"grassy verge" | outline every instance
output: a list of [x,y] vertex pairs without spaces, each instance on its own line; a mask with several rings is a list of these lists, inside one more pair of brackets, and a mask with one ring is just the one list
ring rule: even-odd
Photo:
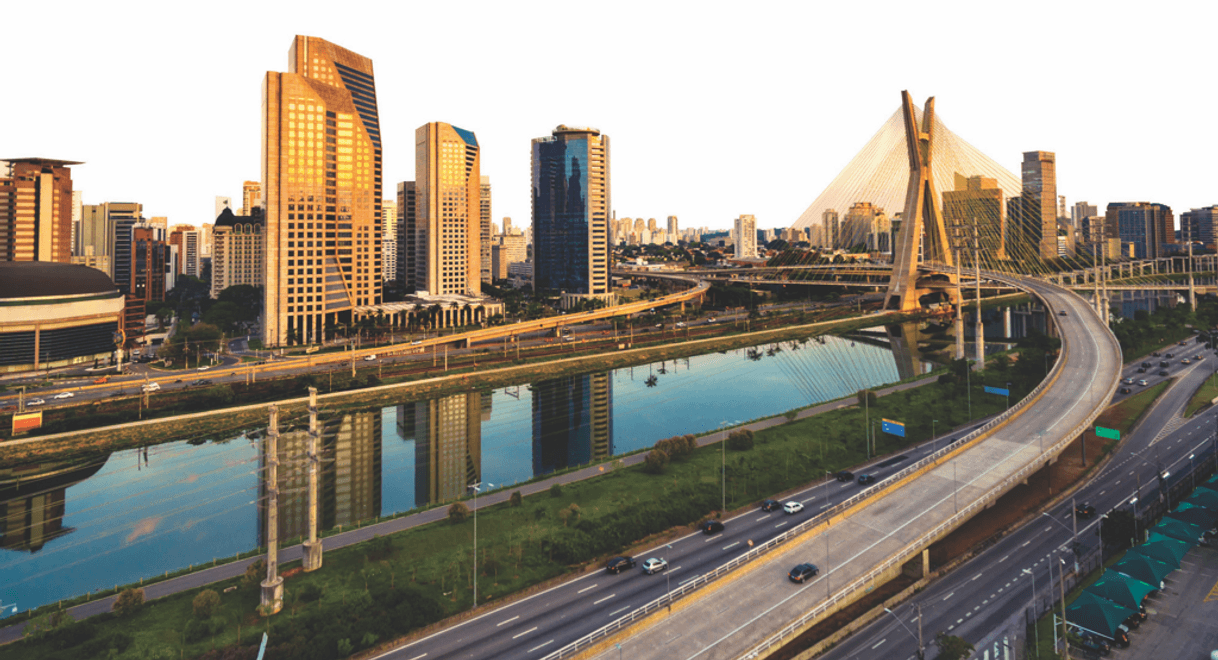
[[1199,410],[1208,406],[1213,399],[1218,398],[1218,383],[1215,378],[1211,377],[1204,382],[1193,395],[1186,407],[1184,414],[1185,417],[1190,417]]
[[1097,424],[1121,431],[1122,435],[1127,434],[1146,412],[1157,398],[1174,382],[1175,378],[1170,378],[1157,384],[1106,409],[1097,420]]
[[[303,639],[301,649],[284,649],[280,657],[341,657],[470,609],[472,603],[472,521],[421,526],[386,538],[326,553],[324,569],[309,574],[288,572],[284,613],[263,621],[252,615],[258,591],[250,586],[222,596],[213,633],[191,640],[181,634],[193,629],[190,603],[198,589],[153,601],[135,616],[98,621],[91,639],[130,639],[130,649],[117,657],[144,657],[133,652],[198,657],[209,650],[238,644],[238,625],[245,626],[242,641],[252,643],[249,627],[281,629],[280,639]],[[720,447],[704,447],[672,463],[660,474],[616,464],[606,475],[525,499],[521,506],[498,505],[478,512],[478,603],[492,602],[533,589],[569,572],[597,563],[605,556],[680,531],[720,506]],[[751,506],[758,500],[817,480],[821,474],[860,463],[867,456],[866,422],[884,418],[906,421],[906,438],[880,434],[874,439],[878,454],[892,453],[929,436],[933,419],[940,430],[968,422],[968,392],[962,385],[944,382],[880,397],[866,412],[855,405],[757,432],[754,449],[728,452],[725,493],[729,509]],[[17,643],[5,649],[8,659],[79,657],[80,643],[65,647],[68,633],[55,633],[45,639]],[[1004,383],[1009,374],[974,374],[972,417],[998,413],[1005,405],[1003,398],[982,395],[982,385]],[[1017,398],[1036,383],[1013,385]],[[376,612],[394,614],[390,621]],[[405,601],[413,604],[401,613]]]

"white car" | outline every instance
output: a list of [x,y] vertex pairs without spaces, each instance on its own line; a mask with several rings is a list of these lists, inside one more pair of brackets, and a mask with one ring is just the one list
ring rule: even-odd
[[645,560],[642,566],[642,570],[649,575],[664,570],[668,569],[668,564],[666,560],[662,558],[650,558]]
[[25,404],[28,408],[28,406],[32,406],[45,405],[45,400],[38,398],[27,400]]
[[368,362],[374,361],[378,358],[377,357],[374,353],[373,355],[368,355],[363,358],[364,361],[370,361]]
[[149,382],[141,387],[143,392],[148,392],[159,391],[162,387],[156,382]]
[[197,368],[198,373],[199,372],[208,371],[211,367],[207,365],[205,365]]
[[710,317],[707,321],[708,324],[713,324],[717,322],[717,319],[714,317]]
[[686,327],[686,323],[682,322],[678,322],[674,325],[677,329],[681,329]]
[[76,393],[70,392],[63,392],[52,397],[55,399],[66,399],[74,397]]
[[783,509],[785,513],[790,514],[794,514],[802,511],[804,507],[802,503],[797,501],[789,501],[783,505]]

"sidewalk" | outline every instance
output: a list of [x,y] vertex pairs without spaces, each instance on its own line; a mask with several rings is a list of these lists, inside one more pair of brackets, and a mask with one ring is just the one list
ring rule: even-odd
[[[447,517],[447,506],[439,506],[432,509],[342,532],[322,539],[325,550],[334,550],[422,525],[443,520]],[[266,555],[258,555],[144,586],[145,602],[244,575],[247,567]],[[507,502],[512,491],[518,490],[525,496],[547,491],[555,484],[568,484],[597,476],[611,469],[608,464],[602,463],[516,487],[499,490],[478,498],[477,509]],[[67,610],[77,621],[110,611],[116,596],[112,595],[72,607]],[[848,397],[806,408],[797,413],[796,419],[803,419],[826,412],[855,405],[855,397]],[[936,382],[937,375],[874,390],[879,397]],[[778,415],[734,427],[756,431],[788,423],[786,415]],[[27,621],[0,628],[0,644],[4,644],[21,638]],[[302,559],[302,545],[280,549],[279,558],[281,564]],[[716,430],[698,438],[698,446],[712,445],[724,437],[726,433]],[[627,466],[643,463],[647,452],[639,452],[619,459]],[[473,510],[474,505],[471,499],[465,503]]]

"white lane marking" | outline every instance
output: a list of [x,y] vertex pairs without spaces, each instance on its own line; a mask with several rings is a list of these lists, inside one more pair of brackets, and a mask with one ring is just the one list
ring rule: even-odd
[[824,504],[819,508],[823,509],[826,508],[831,505],[828,503]]
[[775,525],[775,528],[778,528],[787,524],[787,522],[785,521]]
[[535,627],[513,636],[513,639],[516,639],[520,637],[535,631],[539,628]]
[[424,653],[409,660],[419,660],[424,657],[428,655],[428,653]]
[[536,651],[550,644],[555,640],[552,639],[538,646],[528,650],[529,653]]
[[943,601],[945,601],[949,599],[953,596],[954,596],[954,592],[952,592],[943,598]]
[[518,615],[503,621],[497,624],[496,623],[496,627],[499,627],[506,624],[511,622],[519,618],[519,615]]
[[617,614],[626,610],[631,606],[627,606],[620,609],[610,613],[609,616],[612,617]]
[[1010,555],[1007,555],[999,559],[997,563],[1001,563],[1005,561],[1009,556]]
[[1100,496],[1104,495],[1106,492],[1106,490],[1104,490],[1100,492],[1099,495]]
[[698,579],[699,576],[694,576],[678,583],[680,584],[678,585],[682,585],[693,580]]
[[973,577],[970,581],[974,581],[979,578],[982,577],[982,573],[979,573]]
[[722,550],[727,550],[741,544],[740,543],[739,540],[727,546],[723,547]]
[[594,584],[590,586],[580,590],[576,593],[581,594],[595,588],[599,585],[598,584]]
[[597,605],[613,598],[617,595],[615,594],[611,594],[611,595],[596,601],[594,601],[594,605]]
[[871,647],[872,651],[876,649],[887,641],[885,637],[877,643]]
[[759,521],[764,520],[770,517],[770,513],[759,518],[755,519],[755,521]]
[[1021,547],[1025,547],[1029,545],[1031,541],[1029,540],[1030,541],[1025,541],[1021,546]]

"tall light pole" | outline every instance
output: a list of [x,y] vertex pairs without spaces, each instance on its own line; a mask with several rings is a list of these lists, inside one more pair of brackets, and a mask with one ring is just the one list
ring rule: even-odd
[[[473,514],[474,520],[473,567],[473,608],[477,607],[477,496],[483,483],[479,482],[468,486],[467,489],[473,490],[474,498]],[[487,482],[485,485],[489,488],[494,488],[494,484]]]
[[[1071,529],[1066,527],[1063,523],[1053,518],[1049,513],[1046,512],[1041,514],[1055,523],[1064,528],[1067,532],[1071,532]],[[1072,533],[1073,535],[1073,543],[1077,545],[1077,524],[1075,521],[1075,527]],[[1077,553],[1075,553],[1075,571],[1076,575],[1079,574],[1079,567],[1077,559]],[[1073,504],[1073,497],[1072,502]]]
[[1059,569],[1061,596],[1062,620],[1062,626],[1063,656],[1066,660],[1070,660],[1068,636],[1068,624],[1066,616],[1066,605],[1064,587],[1064,573],[1065,561],[1059,557],[1060,564]]
[[932,455],[937,449],[937,439],[936,432],[937,420],[932,420]]
[[916,652],[916,657],[920,660],[924,660],[925,656],[925,652],[921,633],[922,629],[921,624],[921,605],[919,602],[916,606],[918,616],[919,628],[919,632],[916,636],[893,611],[886,607],[883,610],[893,616],[906,632],[916,639],[918,644]]
[[[1022,572],[1032,577],[1033,615],[1034,619],[1038,619],[1038,607],[1037,594],[1035,584],[1035,575],[1033,570],[1025,568]],[[1039,631],[1038,626],[1035,626],[1036,652],[1036,657],[1039,658]]]
[[721,454],[722,458],[721,465],[721,475],[722,497],[721,511],[726,511],[726,432],[727,420],[722,420],[720,425],[721,433]]

